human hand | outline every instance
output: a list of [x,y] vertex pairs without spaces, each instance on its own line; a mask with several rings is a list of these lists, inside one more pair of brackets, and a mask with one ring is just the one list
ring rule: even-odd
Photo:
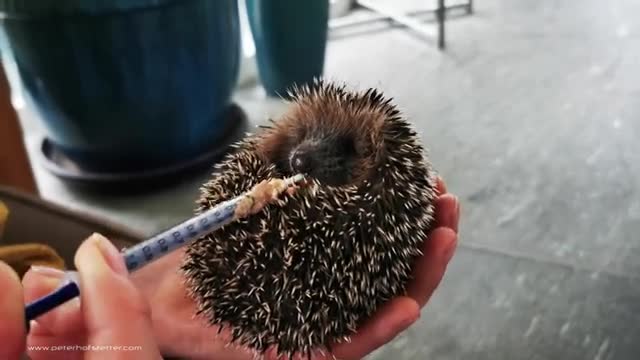
[[[459,202],[454,195],[448,194],[444,182],[439,179],[438,186],[439,197],[436,202],[436,225],[423,249],[424,254],[414,266],[414,278],[408,289],[408,296],[399,296],[380,308],[351,338],[351,342],[338,344],[333,347],[334,355],[341,360],[360,359],[388,342],[411,325],[419,318],[421,310],[439,284],[456,247],[459,216],[460,216]],[[246,350],[232,347],[225,347],[228,335],[224,330],[221,335],[217,335],[217,328],[212,328],[199,318],[194,318],[195,306],[187,296],[178,269],[183,253],[178,252],[156,262],[134,274],[134,281],[148,298],[153,309],[153,324],[158,342],[165,355],[184,356],[194,359],[253,359]],[[267,359],[275,359],[275,353],[269,353]]]
[[[153,334],[149,306],[144,297],[130,280],[122,257],[114,246],[105,238],[97,234],[88,238],[76,251],[75,264],[79,273],[80,297],[72,300],[32,321],[31,329],[26,339],[27,353],[32,360],[47,359],[83,359],[88,360],[117,358],[122,359],[162,359]],[[24,350],[25,342],[24,315],[24,302],[28,302],[45,295],[55,289],[60,283],[64,273],[55,269],[34,267],[26,273],[23,279],[24,300],[18,277],[11,277],[6,270],[0,274],[0,282],[5,282],[3,289],[11,289],[2,296],[8,303],[0,304],[0,312],[8,312],[0,316],[4,320],[0,324],[0,339],[10,339],[9,354],[0,358],[14,360]],[[0,348],[0,355],[4,349]]]
[[[164,355],[186,357],[193,359],[253,360],[252,354],[245,349],[227,346],[228,333],[217,334],[217,328],[211,327],[201,319],[194,317],[196,309],[192,300],[188,297],[178,270],[184,251],[179,251],[145,267],[132,275],[132,279],[151,306],[151,324],[154,337]],[[444,183],[439,181],[438,186],[439,196],[436,202],[436,226],[425,243],[422,256],[414,266],[414,280],[409,284],[408,295],[395,298],[380,308],[351,338],[351,342],[336,344],[333,348],[335,357],[342,360],[360,359],[390,341],[416,321],[420,315],[420,311],[439,284],[456,247],[459,215],[459,204],[456,197],[447,193]],[[39,322],[48,326],[50,344],[65,344],[82,338],[85,329],[75,332],[74,327],[81,323],[77,308],[64,308],[42,317]],[[44,288],[42,282],[31,281],[31,271],[25,278],[25,287],[34,298],[51,291],[52,287]],[[275,354],[269,353],[267,359],[275,359]],[[128,324],[132,321],[124,318],[124,323]]]

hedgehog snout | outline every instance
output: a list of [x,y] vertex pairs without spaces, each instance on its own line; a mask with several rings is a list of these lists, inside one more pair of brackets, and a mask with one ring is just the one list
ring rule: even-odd
[[293,150],[289,159],[289,166],[292,174],[300,173],[318,180],[323,183],[336,186],[345,184],[349,182],[351,172],[350,168],[351,162],[341,154],[335,154],[331,152],[321,151],[324,149],[315,149],[301,150]]

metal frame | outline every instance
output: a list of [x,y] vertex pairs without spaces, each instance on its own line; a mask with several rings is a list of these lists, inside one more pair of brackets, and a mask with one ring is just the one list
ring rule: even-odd
[[[348,20],[338,19],[332,20],[330,27],[334,29],[357,25],[384,20],[391,20],[408,28],[420,35],[431,39],[437,37],[438,43],[438,47],[443,50],[446,46],[446,30],[445,28],[447,11],[461,8],[466,10],[467,14],[472,14],[474,11],[474,4],[473,0],[468,0],[449,5],[445,5],[445,0],[437,0],[437,6],[434,8],[429,8],[408,13],[401,13],[380,5],[371,0],[354,0],[355,5],[370,10],[377,15],[366,19],[355,20]],[[414,16],[426,13],[435,13],[437,21],[437,29],[432,28],[415,19]]]

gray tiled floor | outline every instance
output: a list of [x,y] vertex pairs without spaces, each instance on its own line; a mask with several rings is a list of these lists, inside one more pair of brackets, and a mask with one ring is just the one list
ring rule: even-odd
[[489,251],[468,250],[464,245],[449,270],[446,281],[424,312],[419,325],[412,328],[387,347],[376,353],[371,359],[424,359],[437,360],[468,359],[472,360],[519,359],[572,360],[637,359],[640,352],[638,323],[640,319],[640,282],[628,278],[581,271],[568,267],[499,255]]
[[[441,288],[426,309],[419,323],[388,346],[373,354],[371,359],[574,360],[634,360],[640,358],[640,198],[637,190],[640,183],[640,96],[639,64],[640,56],[640,2],[633,0],[604,1],[596,0],[479,0],[475,16],[455,19],[449,25],[449,48],[443,54],[419,38],[386,23],[335,34],[327,55],[327,76],[359,87],[376,86],[392,96],[420,130],[436,165],[463,204],[460,249]],[[162,193],[125,199],[75,193],[37,167],[36,172],[45,197],[78,209],[86,209],[124,222],[148,234],[189,215],[201,178]],[[240,91],[237,98],[256,122],[281,111],[279,104],[265,101],[260,92],[252,89]],[[27,134],[31,150],[37,147],[37,131]],[[26,120],[26,127],[36,127]]]

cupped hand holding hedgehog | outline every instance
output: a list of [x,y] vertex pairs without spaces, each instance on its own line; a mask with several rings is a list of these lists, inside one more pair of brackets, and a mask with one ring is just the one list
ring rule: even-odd
[[[295,89],[290,111],[259,134],[248,137],[219,165],[217,173],[202,189],[198,211],[203,211],[220,202],[234,197],[269,178],[285,178],[303,172],[309,180],[305,187],[286,195],[257,214],[229,225],[196,241],[185,250],[162,259],[133,275],[133,279],[152,309],[150,317],[155,340],[164,354],[198,359],[251,359],[257,355],[265,358],[360,359],[391,340],[419,318],[420,311],[440,282],[456,247],[459,207],[457,197],[447,193],[444,183],[437,178],[416,135],[394,106],[377,91],[349,92],[342,86],[318,81],[311,86]],[[50,330],[49,339],[64,339],[82,317],[50,314],[41,320]],[[42,285],[32,276],[26,278],[25,290],[43,294]]]

